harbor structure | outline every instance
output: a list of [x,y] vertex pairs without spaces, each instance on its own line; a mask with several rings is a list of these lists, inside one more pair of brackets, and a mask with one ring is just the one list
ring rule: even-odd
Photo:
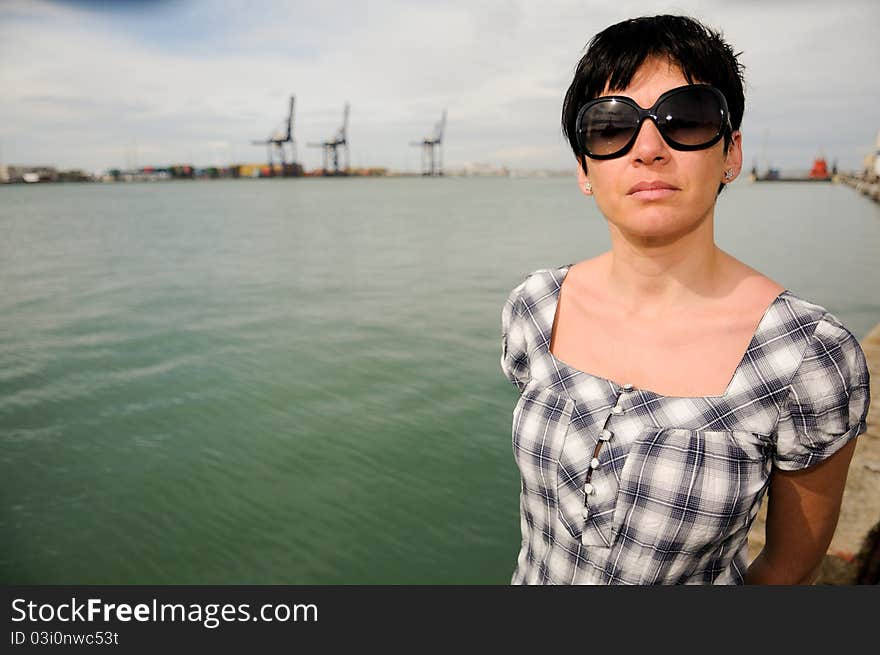
[[444,109],[440,120],[435,124],[433,134],[429,137],[425,137],[421,141],[413,142],[409,142],[411,146],[422,147],[422,175],[429,176],[443,176],[443,158],[442,153],[443,135],[445,128],[447,111]]
[[876,202],[880,203],[880,129],[878,131],[874,146],[864,158],[862,171],[858,174],[850,174],[841,176],[841,181],[845,184],[854,188],[859,192]]
[[[295,96],[291,95],[289,101],[289,111],[285,121],[286,129],[276,130],[266,139],[251,141],[255,145],[266,145],[268,154],[267,176],[276,176],[276,169],[273,159],[273,151],[278,153],[280,161],[280,175],[287,177],[297,177],[302,175],[304,169],[296,160],[296,147],[293,132],[295,101]],[[291,155],[289,165],[286,160],[286,149],[290,150]]]
[[873,150],[865,159],[865,174],[868,176],[873,177],[875,181],[880,177],[880,129],[878,131]]
[[[349,153],[347,135],[350,105],[347,101],[344,106],[343,119],[342,125],[333,137],[320,143],[308,143],[307,145],[311,147],[321,147],[323,150],[323,163],[322,174],[325,176],[343,176],[349,174]],[[340,168],[340,149],[344,157],[344,165]],[[327,164],[332,161],[332,170]]]
[[822,155],[814,159],[811,169],[806,174],[782,174],[778,168],[768,166],[767,170],[763,174],[759,173],[756,165],[752,168],[750,176],[751,181],[756,182],[832,182],[837,174],[837,166],[836,161],[829,172],[827,161]]

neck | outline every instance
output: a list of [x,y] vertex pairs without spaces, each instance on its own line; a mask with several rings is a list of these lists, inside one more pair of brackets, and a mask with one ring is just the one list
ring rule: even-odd
[[707,299],[719,295],[722,282],[722,271],[727,257],[714,243],[713,223],[711,214],[688,233],[665,236],[650,236],[627,234],[614,225],[610,224],[612,248],[604,257],[605,287],[622,315],[634,319],[652,320],[667,317],[698,306]]

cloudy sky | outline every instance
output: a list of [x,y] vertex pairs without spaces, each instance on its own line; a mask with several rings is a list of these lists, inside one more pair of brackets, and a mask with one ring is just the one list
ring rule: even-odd
[[349,134],[352,165],[417,170],[421,153],[408,142],[429,135],[443,108],[449,110],[444,152],[447,168],[478,163],[516,168],[567,168],[574,165],[558,125],[562,98],[586,43],[594,33],[626,17],[660,13],[686,13],[722,30],[746,64],[746,114],[743,124],[746,164],[769,162],[786,169],[806,168],[821,153],[844,169],[859,168],[880,130],[879,3],[874,0],[803,0],[639,2],[627,1],[398,1],[164,0],[131,2],[0,0],[0,164],[43,164],[92,170],[185,162],[203,165],[264,161],[265,149],[249,144],[281,127],[290,94],[297,95],[295,135],[301,160],[307,168],[320,166],[321,150],[304,145],[331,137],[341,122],[344,102],[352,103]]

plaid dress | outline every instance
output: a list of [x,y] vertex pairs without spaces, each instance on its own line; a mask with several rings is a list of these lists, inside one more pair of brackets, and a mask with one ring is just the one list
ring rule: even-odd
[[869,399],[869,373],[860,343],[837,318],[823,308],[783,290],[765,312],[724,394],[697,398],[665,396],[580,371],[555,358],[548,348],[561,285],[571,265],[533,272],[509,294],[502,311],[502,371],[520,392],[512,423],[513,452],[521,477],[520,507],[522,542],[511,584],[742,584],[747,565],[747,534],[764,496],[772,469],[799,470],[824,460],[865,430]]

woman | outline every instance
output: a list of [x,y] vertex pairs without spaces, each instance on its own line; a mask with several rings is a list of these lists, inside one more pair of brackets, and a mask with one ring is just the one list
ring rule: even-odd
[[[612,250],[577,264],[535,271],[513,289],[503,308],[502,370],[522,393],[513,413],[514,455],[521,473],[521,545],[512,584],[811,584],[835,529],[855,437],[865,431],[869,400],[867,363],[856,339],[836,317],[729,255],[714,244],[713,215],[717,194],[741,173],[742,157],[740,125],[744,106],[740,63],[719,34],[686,17],[660,16],[624,21],[594,36],[578,66],[563,106],[563,127],[578,161],[578,181],[608,220]],[[769,499],[765,548],[749,565],[747,535],[766,491]]]

